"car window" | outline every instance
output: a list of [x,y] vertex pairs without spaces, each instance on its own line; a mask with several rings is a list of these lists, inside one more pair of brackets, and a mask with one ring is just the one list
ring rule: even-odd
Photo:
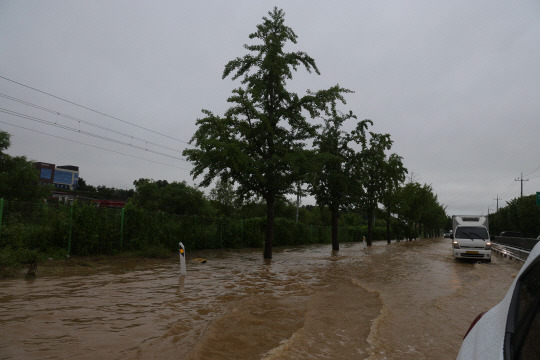
[[505,349],[505,353],[512,356],[505,359],[519,360],[538,359],[538,354],[540,354],[540,317],[540,261],[535,261],[528,271],[524,272],[517,284],[510,309],[509,317],[507,327],[507,336],[511,337],[510,341],[505,341],[505,347],[509,346],[511,349]]

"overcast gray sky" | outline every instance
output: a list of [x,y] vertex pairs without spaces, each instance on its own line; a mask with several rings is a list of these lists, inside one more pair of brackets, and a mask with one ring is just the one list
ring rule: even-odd
[[221,77],[226,62],[247,53],[243,46],[262,19],[275,5],[286,12],[286,23],[298,35],[298,44],[289,50],[304,51],[314,58],[322,75],[308,74],[301,69],[289,85],[298,94],[339,84],[354,91],[340,110],[351,110],[360,118],[374,120],[372,131],[390,133],[394,143],[392,151],[399,154],[417,182],[430,184],[449,215],[495,212],[497,196],[500,206],[520,195],[520,181],[514,181],[524,173],[523,192],[525,196],[540,191],[540,1],[482,1],[219,1],[0,1],[0,129],[12,135],[11,155],[23,155],[32,160],[80,167],[80,175],[88,184],[131,189],[133,181],[142,177],[196,183],[189,174],[191,164],[178,158],[196,129],[195,122],[203,108],[221,115],[228,107],[227,98],[240,83]]

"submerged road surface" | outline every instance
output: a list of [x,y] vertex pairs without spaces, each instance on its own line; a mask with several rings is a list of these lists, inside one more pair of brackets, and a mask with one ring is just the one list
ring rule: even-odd
[[[0,281],[0,359],[308,359],[455,359],[465,332],[476,315],[490,308],[502,299],[522,264],[495,255],[491,263],[454,262],[448,238],[387,244],[378,242],[368,249],[361,243],[342,244],[338,254],[332,254],[330,245],[275,249],[273,261],[265,263],[260,250],[188,252],[187,276],[180,279],[178,260],[144,260],[103,263],[98,267],[78,267],[76,272],[67,269],[60,275],[44,275],[38,267],[38,278],[32,281],[17,279]],[[189,261],[195,257],[205,257],[208,262]]]

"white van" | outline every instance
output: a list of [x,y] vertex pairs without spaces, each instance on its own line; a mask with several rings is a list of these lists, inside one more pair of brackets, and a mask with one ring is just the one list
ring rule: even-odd
[[453,229],[452,240],[453,254],[454,258],[483,260],[487,261],[491,261],[491,243],[488,228],[488,220],[487,216],[477,215],[454,215],[452,218]]

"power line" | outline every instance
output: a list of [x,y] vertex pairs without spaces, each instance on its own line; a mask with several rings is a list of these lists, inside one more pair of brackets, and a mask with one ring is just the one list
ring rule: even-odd
[[[523,183],[524,181],[528,181],[531,179],[535,179],[539,177],[540,177],[540,175],[527,179],[523,179],[524,176],[527,176],[536,172],[540,167],[539,167],[525,174],[521,173],[521,176],[515,179],[510,183],[506,189],[501,195],[502,198],[506,198],[510,197],[509,195],[513,190],[515,186],[517,181],[519,181],[521,186],[521,192],[520,194],[522,198],[523,194]],[[498,205],[498,200],[503,200],[500,198],[498,193],[497,198],[498,199],[493,199],[493,201],[497,200],[497,207]]]
[[176,152],[178,150],[137,137],[112,129],[83,120],[76,117],[53,110],[36,104],[31,103],[21,99],[16,98],[6,94],[0,93],[0,97],[32,107],[62,117],[81,123],[104,130],[126,137],[131,139],[140,141]]
[[146,148],[103,136],[67,126],[42,119],[2,108],[0,108],[0,112],[26,119],[40,123],[60,128],[66,130],[97,138],[103,140],[138,149],[154,153],[160,155],[184,161],[188,161],[183,158],[167,154]]
[[522,176],[528,176],[534,173],[539,170],[540,170],[540,166],[539,166],[533,170],[528,172],[529,173],[527,173]]
[[139,128],[165,137],[170,139],[184,143],[188,143],[187,142],[153,130],[132,123],[113,116],[85,106],[63,98],[35,88],[30,86],[5,77],[0,75],[0,78],[5,80],[27,88],[54,98],[68,103],[98,114],[121,122],[134,126]]
[[191,171],[188,169],[169,164],[160,162],[133,155],[128,154],[94,145],[89,144],[71,139],[55,135],[32,129],[18,125],[13,124],[0,120],[0,123],[6,124],[12,126],[26,130],[49,136],[80,144],[99,149],[119,154],[150,162],[171,167],[177,168],[182,170]]
[[507,188],[502,194],[502,197],[508,197],[507,195],[512,191],[514,186],[516,185],[515,182],[511,182]]

